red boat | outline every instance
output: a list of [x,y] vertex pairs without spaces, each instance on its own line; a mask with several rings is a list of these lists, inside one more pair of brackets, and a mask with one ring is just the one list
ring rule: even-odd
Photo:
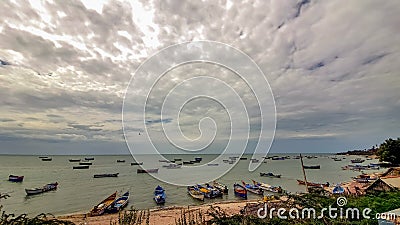
[[24,176],[21,176],[9,175],[9,181],[14,182],[22,182],[24,178]]
[[[324,184],[323,183],[319,183],[307,182],[307,186],[316,187],[329,187],[329,183],[328,182]],[[298,184],[301,185],[305,185],[305,181],[301,180],[297,180]]]

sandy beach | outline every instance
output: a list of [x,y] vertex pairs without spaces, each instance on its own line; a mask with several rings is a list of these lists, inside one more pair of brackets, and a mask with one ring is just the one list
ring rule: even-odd
[[[256,203],[262,200],[243,200],[224,202],[206,204],[202,205],[184,206],[176,206],[165,208],[160,208],[150,209],[149,224],[155,225],[160,224],[174,224],[181,216],[184,209],[187,216],[190,212],[195,215],[199,215],[199,211],[203,216],[206,216],[206,212],[211,206],[218,207],[222,210],[228,215],[232,215],[240,213],[240,210],[244,208],[248,203]],[[118,214],[108,214],[100,216],[93,217],[89,217],[84,214],[75,214],[71,215],[59,216],[58,219],[62,220],[66,220],[79,224],[101,225],[110,224],[110,222],[118,222]],[[146,224],[145,220],[141,224]],[[210,218],[206,218],[206,220]]]

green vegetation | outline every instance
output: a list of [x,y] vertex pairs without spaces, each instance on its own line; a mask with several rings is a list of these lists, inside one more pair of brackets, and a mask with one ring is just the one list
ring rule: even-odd
[[148,225],[150,221],[150,210],[144,210],[140,211],[131,207],[131,209],[119,213],[118,220],[117,222],[110,221],[110,225],[137,225],[144,224]]
[[398,139],[396,140],[390,138],[386,140],[385,141],[385,142],[380,145],[378,150],[377,153],[381,161],[385,161],[389,162],[393,164],[400,164],[400,138],[396,138]]
[[13,214],[6,214],[5,211],[2,211],[2,206],[0,206],[1,215],[0,220],[0,224],[3,225],[73,225],[74,223],[68,221],[64,221],[56,219],[53,215],[49,214],[41,214],[33,218],[28,218],[26,214],[22,214],[18,216],[16,216]]

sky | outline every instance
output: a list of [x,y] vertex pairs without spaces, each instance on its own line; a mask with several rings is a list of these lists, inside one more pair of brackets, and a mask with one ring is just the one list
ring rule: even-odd
[[[400,2],[396,0],[378,1],[367,0],[349,1],[291,1],[161,1],[32,1],[2,1],[0,16],[0,154],[129,154],[122,127],[122,108],[126,91],[132,77],[139,66],[159,51],[172,45],[190,41],[209,40],[228,44],[249,56],[259,67],[268,81],[276,106],[276,129],[271,151],[277,153],[296,152],[335,152],[368,148],[390,137],[398,138],[400,129]],[[167,73],[152,90],[145,121],[139,120],[149,130],[133,129],[140,136],[152,135],[154,145],[169,150],[161,128],[179,125],[183,135],[193,140],[211,132],[215,139],[209,153],[218,152],[229,138],[234,144],[249,138],[245,130],[229,137],[231,121],[226,109],[216,101],[199,97],[181,110],[181,117],[160,116],[161,99],[176,85],[194,76],[207,75],[222,80],[236,91],[238,95],[229,95],[213,83],[205,79],[176,93],[172,104],[179,108],[182,101],[196,89],[215,95],[222,95],[228,106],[240,97],[251,108],[257,108],[257,102],[243,83],[232,71],[210,64],[194,63],[178,67]],[[242,120],[233,119],[241,124],[248,119],[251,126],[249,147],[255,145],[254,134],[261,129],[256,126],[262,116],[255,110]],[[132,119],[141,118],[144,109],[132,102]],[[139,152],[147,153],[138,140],[134,145]],[[240,108],[232,107],[229,112],[236,113]],[[205,117],[211,118],[203,128]],[[179,140],[176,135],[169,138]],[[149,77],[142,76],[143,82]]]

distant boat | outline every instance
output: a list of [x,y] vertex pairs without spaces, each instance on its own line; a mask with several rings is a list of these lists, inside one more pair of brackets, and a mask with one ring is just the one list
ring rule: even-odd
[[58,185],[58,184],[56,181],[55,183],[51,183],[47,184],[44,186],[39,188],[29,189],[25,189],[26,194],[29,195],[34,195],[39,194],[45,192],[51,191],[52,190],[56,190]]
[[116,198],[117,192],[115,192],[101,202],[95,206],[94,207],[90,212],[90,215],[93,216],[99,216],[103,214],[104,214],[105,210],[114,202]]
[[94,160],[94,157],[85,157],[85,160]]
[[131,165],[143,165],[143,162],[131,162]]
[[344,189],[345,190],[340,184],[338,184],[333,188],[332,193],[335,194],[340,194],[344,193]]
[[79,165],[92,165],[92,162],[80,162]]
[[45,161],[52,161],[52,158],[43,158],[40,160]]
[[192,198],[202,201],[204,201],[204,197],[205,197],[200,191],[197,187],[193,186],[188,186],[187,189],[188,193]]
[[129,201],[129,198],[130,194],[128,190],[126,193],[125,193],[120,197],[112,202],[111,204],[106,210],[107,213],[116,213],[120,211],[125,207],[126,207]]
[[353,159],[352,158],[351,163],[362,163],[366,160],[364,160],[360,158],[355,158],[357,159]]
[[241,198],[247,199],[247,192],[246,188],[239,184],[236,183],[232,186],[234,186],[234,192],[235,196],[237,196]]
[[217,163],[208,163],[207,166],[219,166],[219,164]]
[[69,159],[69,162],[80,162],[82,160],[80,159]]
[[21,176],[9,175],[9,181],[14,182],[22,182],[24,178],[24,176]]
[[194,162],[190,161],[183,161],[183,165],[192,164],[194,164]]
[[261,189],[265,191],[267,191],[275,193],[282,193],[283,191],[284,190],[280,187],[273,186],[265,183],[254,181],[256,180],[252,180],[252,181],[254,185],[254,186],[258,186]]
[[137,169],[137,173],[158,173],[158,170],[160,169],[156,168],[154,169]]
[[182,165],[174,163],[172,163],[170,164],[161,166],[168,169],[178,169],[182,167]]
[[155,189],[154,194],[154,198],[153,198],[157,204],[164,204],[166,200],[166,195],[165,191],[162,187],[158,185]]
[[196,157],[193,159],[197,162],[198,162],[202,161],[202,157]]
[[43,159],[44,158],[48,158],[48,156],[40,156],[37,158]]
[[309,166],[304,165],[303,168],[306,169],[320,169],[320,165],[307,165]]
[[240,157],[240,160],[247,160],[247,157]]
[[243,180],[242,183],[243,185],[247,191],[252,193],[255,194],[259,195],[263,195],[264,192],[263,189],[262,189],[257,185],[246,184]]
[[266,173],[260,172],[260,176],[268,177],[281,178],[281,175],[279,174],[274,174],[270,172]]
[[117,160],[117,163],[125,163],[125,160]]
[[96,174],[95,173],[94,178],[98,178],[111,177],[118,177],[119,173],[116,173],[112,174]]
[[182,159],[180,158],[176,158],[173,160],[178,161],[182,161]]
[[342,159],[338,158],[334,158],[334,161],[342,161]]
[[275,156],[270,159],[272,160],[284,160],[287,158],[283,157],[277,157]]
[[251,163],[258,163],[260,161],[257,159],[251,159]]
[[89,169],[89,165],[80,165],[78,166],[73,166],[73,169]]
[[[317,183],[311,182],[307,182],[307,186],[314,187],[329,187],[329,183],[328,182],[324,184],[325,183]],[[301,180],[297,180],[298,184],[300,185],[304,185],[306,184],[305,181]]]
[[227,194],[228,194],[228,188],[227,186],[216,181],[213,181],[213,186],[221,191],[222,193]]

